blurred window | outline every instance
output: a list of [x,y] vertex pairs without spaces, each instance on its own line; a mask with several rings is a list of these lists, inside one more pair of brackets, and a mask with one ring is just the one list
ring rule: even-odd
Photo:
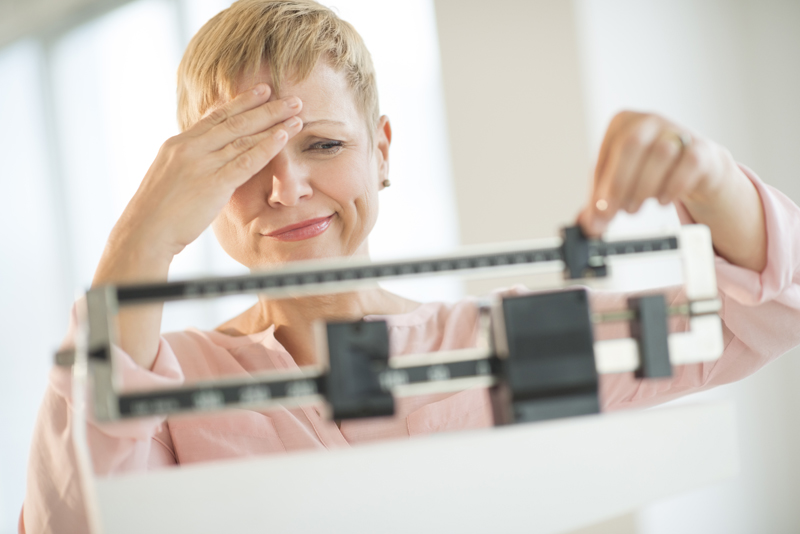
[[60,261],[59,224],[56,199],[52,197],[53,185],[50,179],[47,156],[42,140],[46,136],[40,90],[42,50],[35,40],[26,40],[0,51],[0,237],[0,400],[0,532],[16,532],[16,524],[24,489],[27,457],[36,414],[45,386],[52,353],[67,324],[67,299],[63,290],[64,274],[58,267]]

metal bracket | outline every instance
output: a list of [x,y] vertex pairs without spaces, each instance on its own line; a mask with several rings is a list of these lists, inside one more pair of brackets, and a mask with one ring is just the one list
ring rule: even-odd
[[637,378],[663,378],[672,376],[672,366],[670,360],[668,337],[668,325],[667,308],[664,296],[660,294],[632,298],[628,299],[628,307],[634,312],[634,318],[630,321],[631,337],[637,340],[639,348],[640,365],[636,372]]
[[493,394],[493,404],[496,424],[529,422],[562,417],[599,413],[598,382],[593,345],[593,332],[587,291],[582,289],[504,298],[496,313],[502,314],[502,323],[505,331],[503,352],[498,354],[500,358],[500,382]]
[[394,401],[390,386],[382,378],[388,369],[389,349],[388,329],[385,321],[376,321],[372,322],[358,321],[357,322],[327,323],[325,330],[325,336],[329,366],[323,382],[323,389],[330,408],[332,419],[357,418],[394,415]]

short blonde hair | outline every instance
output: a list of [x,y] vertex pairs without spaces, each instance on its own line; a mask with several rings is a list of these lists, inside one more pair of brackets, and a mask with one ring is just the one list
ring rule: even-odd
[[285,79],[300,83],[307,78],[321,57],[333,68],[344,73],[353,93],[357,108],[368,123],[370,136],[379,119],[378,97],[375,73],[370,54],[361,37],[351,24],[341,19],[330,9],[312,0],[239,0],[207,22],[190,41],[179,67],[177,76],[178,118],[180,128],[183,132],[198,121],[211,107],[234,97],[236,85],[241,76],[258,72],[265,61],[271,69],[273,91],[280,95],[280,85]]

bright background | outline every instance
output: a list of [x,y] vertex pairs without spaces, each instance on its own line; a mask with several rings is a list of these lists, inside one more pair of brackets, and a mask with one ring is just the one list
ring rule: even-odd
[[[375,259],[443,252],[457,245],[549,236],[573,218],[586,196],[591,166],[607,122],[620,108],[654,110],[725,144],[737,158],[798,201],[800,197],[800,2],[789,0],[492,0],[327,0],[362,33],[377,65],[382,110],[393,120],[392,187],[381,194],[381,217],[370,244]],[[77,291],[87,288],[108,233],[163,141],[175,133],[174,74],[186,41],[208,18],[230,3],[225,0],[1,0],[0,9],[0,101],[0,483],[0,533],[14,533],[23,496],[28,444],[54,350],[64,334],[69,309]],[[779,533],[800,531],[800,477],[797,382],[800,375],[796,356],[791,353],[747,380],[701,395],[734,400],[739,416],[742,466],[740,478],[661,502],[584,533]],[[171,277],[244,272],[224,255],[210,234],[205,234],[174,261]],[[162,326],[170,330],[190,325],[211,328],[250,302],[244,297],[201,306],[169,305]],[[448,280],[399,287],[406,295],[424,300],[453,299],[465,293],[479,293],[506,281],[460,283]],[[613,233],[674,225],[673,213],[650,206],[644,215],[616,220]]]

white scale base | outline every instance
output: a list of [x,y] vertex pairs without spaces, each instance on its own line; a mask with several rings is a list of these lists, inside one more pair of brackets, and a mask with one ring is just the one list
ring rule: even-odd
[[350,534],[399,533],[557,533],[572,530],[630,512],[650,502],[734,477],[737,472],[737,440],[733,405],[717,403],[591,416],[466,433],[455,433],[399,442],[388,442],[332,452],[314,452],[213,463],[95,481],[103,531],[113,533],[281,533],[341,532]]

